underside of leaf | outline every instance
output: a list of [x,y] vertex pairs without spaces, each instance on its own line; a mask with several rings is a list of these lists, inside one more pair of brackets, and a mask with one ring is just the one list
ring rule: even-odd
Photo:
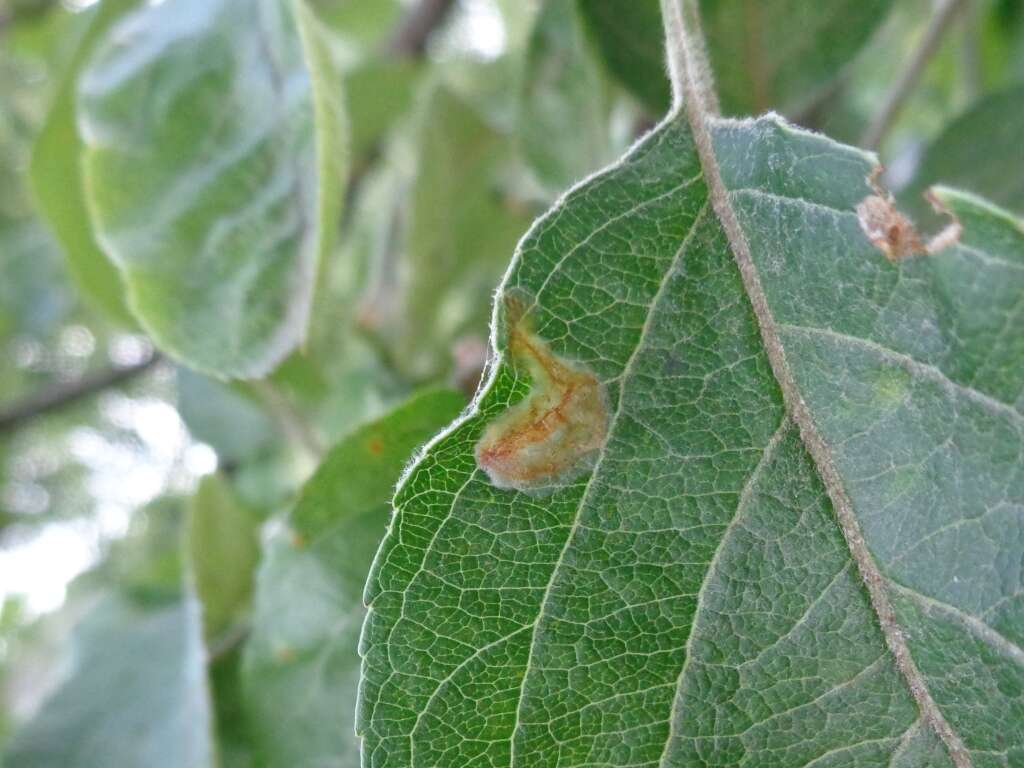
[[[359,718],[366,766],[527,765],[950,765],[932,729],[894,656],[817,464],[787,409],[734,253],[711,200],[690,128],[676,115],[643,140],[621,162],[571,191],[522,241],[502,293],[534,296],[533,330],[553,352],[597,375],[610,403],[609,432],[590,472],[557,485],[544,499],[493,484],[474,458],[474,444],[532,385],[503,351],[472,413],[435,441],[398,490],[395,519],[370,576]],[[867,193],[872,157],[770,119],[710,123],[720,177],[749,246],[798,392],[829,453],[894,611],[891,628],[902,633],[932,700],[979,765],[1022,750],[1021,569],[1010,564],[1023,532],[1020,334],[1003,327],[1024,279],[1019,222],[993,218],[969,199],[949,194],[946,201],[965,221],[964,242],[937,255],[891,263],[862,234],[854,208]],[[987,280],[981,262],[1012,284],[983,302],[970,283]],[[978,366],[994,370],[979,385]],[[955,545],[957,558],[935,557]]]

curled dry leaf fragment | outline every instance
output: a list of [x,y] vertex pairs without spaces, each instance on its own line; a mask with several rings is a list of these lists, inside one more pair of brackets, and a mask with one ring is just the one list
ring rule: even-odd
[[520,296],[510,295],[505,299],[505,316],[507,349],[514,365],[525,370],[531,378],[531,390],[525,399],[513,406],[487,427],[475,450],[476,461],[496,487],[529,490],[551,486],[566,480],[584,468],[604,442],[608,426],[608,406],[600,382],[592,372],[555,354],[545,342],[531,331],[526,313],[526,303]]
[[873,190],[873,194],[866,197],[857,205],[856,210],[861,229],[871,242],[892,262],[914,255],[934,254],[957,242],[961,233],[961,225],[957,217],[929,192],[925,196],[936,212],[950,219],[950,223],[941,231],[925,243],[911,220],[897,209],[892,195],[878,184],[878,179],[883,170],[882,166],[876,166],[866,180]]

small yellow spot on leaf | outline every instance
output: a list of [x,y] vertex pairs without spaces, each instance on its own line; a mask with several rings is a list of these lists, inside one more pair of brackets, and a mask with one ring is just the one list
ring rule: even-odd
[[874,390],[878,403],[882,405],[895,405],[903,402],[909,394],[911,386],[911,375],[901,368],[892,367],[881,371],[874,382]]

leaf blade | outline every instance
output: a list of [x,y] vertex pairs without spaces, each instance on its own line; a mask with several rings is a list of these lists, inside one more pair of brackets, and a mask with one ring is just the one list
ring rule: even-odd
[[85,176],[92,216],[104,248],[122,272],[134,314],[164,349],[199,369],[227,378],[265,375],[304,338],[318,265],[333,236],[340,200],[339,106],[311,16],[302,3],[288,0],[248,0],[244,3],[196,3],[186,12],[148,5],[120,22],[92,60],[79,85],[79,121],[85,144]]
[[[781,573],[757,595],[791,624],[774,625],[756,606],[741,611],[745,572],[729,575],[707,595],[733,592],[738,603],[711,609],[698,598],[720,551],[729,551],[737,504],[784,418],[782,397],[722,225],[707,209],[708,199],[690,132],[669,120],[614,167],[572,192],[525,237],[502,291],[534,296],[534,327],[553,349],[600,375],[616,413],[595,470],[578,481],[558,483],[542,498],[492,487],[475,468],[471,449],[487,422],[522,397],[529,384],[503,358],[473,412],[436,443],[396,496],[397,517],[368,583],[360,723],[368,765],[573,764],[581,761],[683,764],[698,759],[792,765],[839,753],[870,760],[931,752],[918,746],[920,712],[892,655],[835,518],[821,479],[795,429],[780,433],[781,452],[764,489],[751,485],[757,504],[740,530],[747,547],[732,556],[753,574]],[[867,189],[868,157],[771,120],[713,123],[728,194],[744,198],[747,174],[768,190],[756,200],[790,197],[826,219],[812,231],[785,217],[740,222],[776,285],[766,281],[767,301],[833,314],[838,306],[855,326],[866,323],[854,298],[893,283],[899,273],[862,235],[853,209]],[[998,679],[1013,689],[1014,667],[989,661],[975,671],[986,696],[1000,695],[1003,738],[1018,739],[1013,699],[997,692]],[[949,715],[978,756],[995,747],[980,724],[960,711]],[[791,679],[782,663],[795,652],[819,660],[812,681]],[[828,570],[803,572],[787,564],[816,541],[816,560],[831,557]],[[730,638],[702,629],[717,614],[734,633],[734,621],[758,625],[757,633]],[[784,340],[786,351],[819,376],[824,362]],[[723,666],[746,669],[749,679],[731,683],[713,671]],[[781,252],[764,238],[794,234],[792,247]],[[809,403],[813,410],[842,401],[835,392]],[[804,611],[821,631],[799,634]],[[823,263],[821,231],[836,240]],[[905,305],[916,312],[927,303],[927,291]],[[782,257],[806,259],[799,268],[782,269]],[[764,702],[764,690],[784,692],[786,699]],[[849,653],[837,659],[835,642],[849,641]],[[1001,436],[988,450],[1021,443]],[[1009,361],[1020,334],[1000,352]],[[785,281],[808,278],[802,293]],[[802,638],[798,651],[785,644],[790,635]],[[856,496],[858,511],[878,506]],[[825,727],[841,716],[853,727]],[[931,269],[937,262],[920,259],[915,269]],[[779,544],[762,530],[774,524]],[[975,215],[993,227],[990,212]],[[902,621],[910,610],[896,601]],[[891,397],[892,380],[880,392]]]
[[242,675],[243,690],[263,766],[311,765],[330,760],[332,765],[358,765],[358,747],[351,725],[358,671],[357,638],[362,614],[361,591],[373,552],[388,518],[387,500],[408,456],[463,407],[464,399],[457,393],[438,390],[421,393],[379,419],[353,432],[333,449],[306,486],[288,521],[290,530],[273,537],[258,577],[252,637],[244,652]]
[[32,151],[30,170],[30,182],[41,213],[54,231],[64,250],[68,267],[86,297],[102,311],[122,323],[130,325],[134,322],[125,304],[119,275],[98,244],[90,221],[79,159],[83,148],[75,122],[75,84],[92,51],[101,41],[107,30],[126,12],[136,5],[135,0],[116,0],[104,3],[97,9],[62,80]]

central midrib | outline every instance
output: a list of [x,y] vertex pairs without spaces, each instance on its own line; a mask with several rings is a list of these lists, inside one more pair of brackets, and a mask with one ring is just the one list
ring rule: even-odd
[[778,325],[771,310],[747,241],[721,176],[708,125],[711,118],[705,106],[704,85],[694,75],[703,71],[699,53],[679,17],[665,27],[675,75],[678,79],[676,90],[682,103],[678,110],[685,113],[691,129],[713,208],[725,232],[759,328],[772,371],[781,389],[787,412],[797,426],[804,446],[814,463],[834,508],[838,523],[863,580],[886,643],[918,706],[946,747],[956,768],[971,768],[972,763],[964,744],[948,723],[932,697],[924,677],[916,667],[886,591],[885,580],[863,540],[852,505],[833,461],[830,448],[817,430],[791,371],[780,339]]

